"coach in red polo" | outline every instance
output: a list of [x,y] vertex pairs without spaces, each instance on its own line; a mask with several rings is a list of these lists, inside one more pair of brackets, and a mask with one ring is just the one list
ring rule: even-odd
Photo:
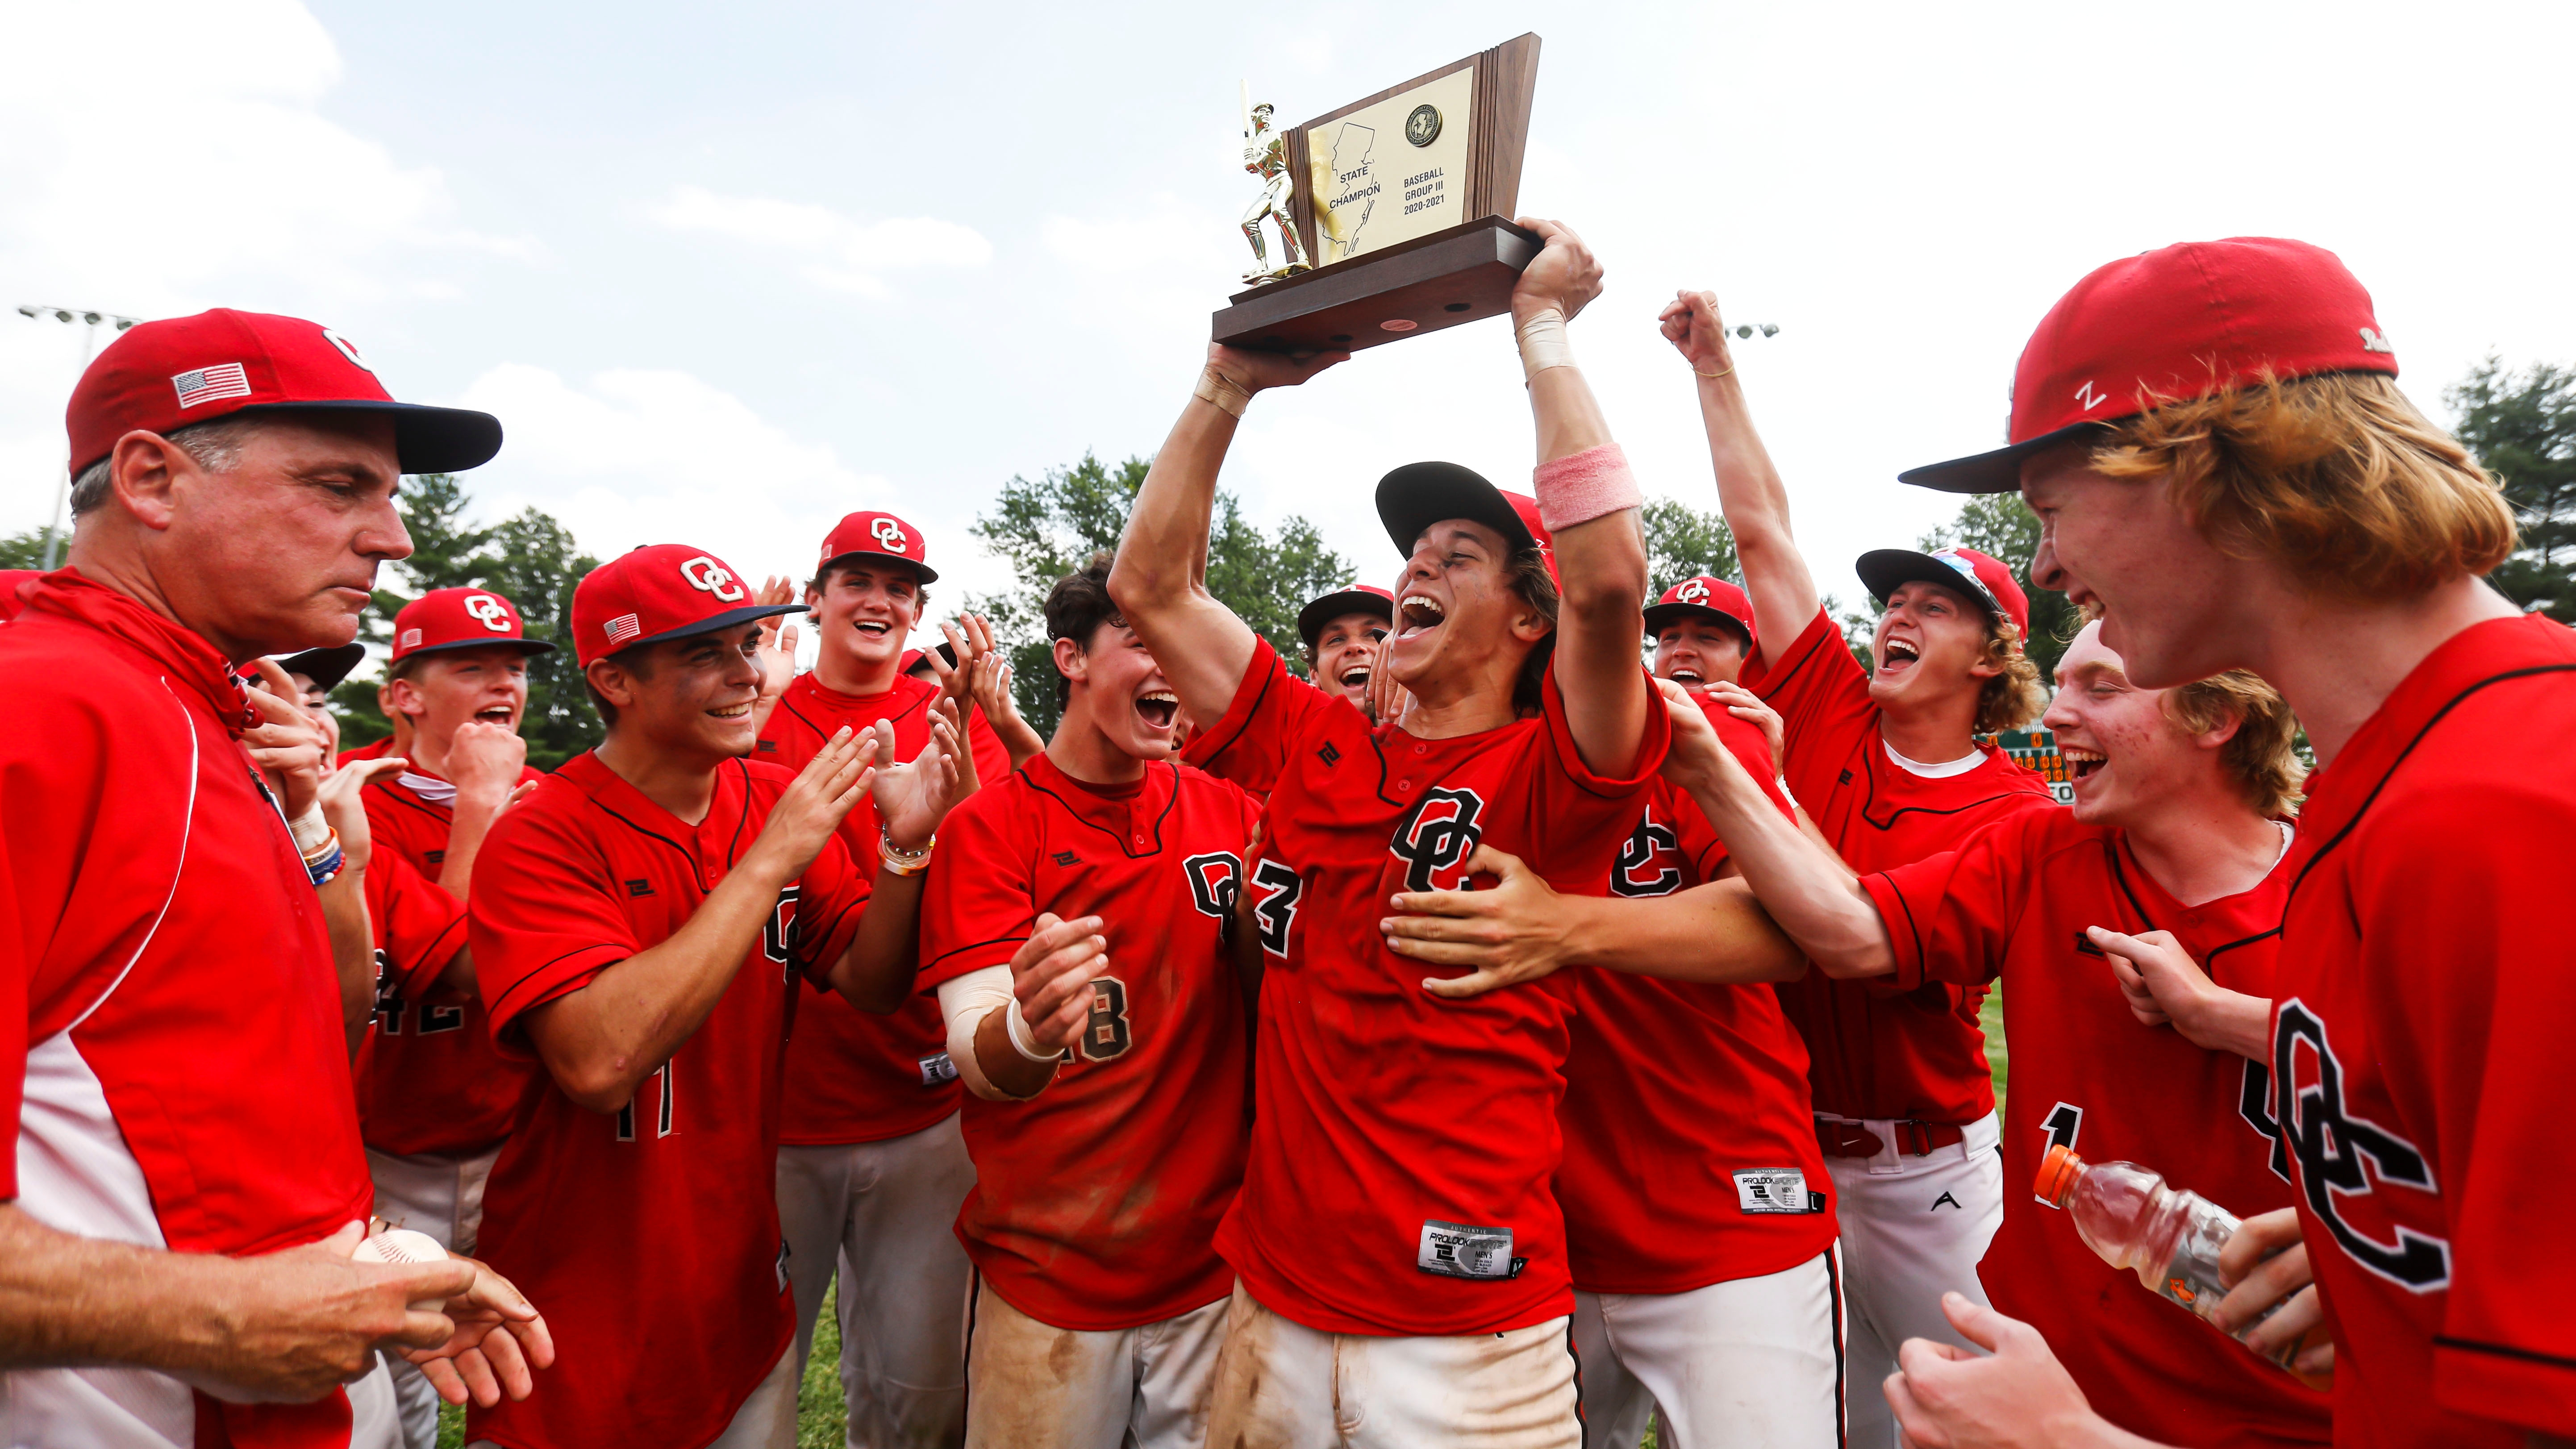
[[452,1317],[406,1307],[469,1292],[509,1306],[540,1365],[550,1357],[532,1309],[462,1259],[400,1268],[351,1261],[373,1197],[358,1132],[340,997],[314,892],[338,857],[313,801],[253,770],[244,744],[278,744],[292,707],[245,697],[232,668],[252,658],[350,642],[380,564],[411,552],[393,497],[400,472],[473,468],[497,452],[501,428],[488,414],[396,404],[348,340],[309,321],[221,310],[132,328],[92,362],[68,405],[75,525],[67,566],[26,586],[23,613],[0,629],[0,666],[22,680],[78,679],[81,687],[23,689],[0,736],[0,922],[0,1087],[11,1099],[12,1150],[0,1153],[0,1382],[12,1443],[276,1447],[390,1443],[390,1393],[377,1348],[470,1349],[433,1371],[461,1399],[454,1368],[491,1395],[493,1368],[516,1396],[529,1390],[525,1362],[492,1313],[451,1301]]

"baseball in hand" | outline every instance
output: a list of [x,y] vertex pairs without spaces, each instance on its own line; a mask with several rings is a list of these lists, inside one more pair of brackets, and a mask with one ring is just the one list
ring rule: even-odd
[[421,1232],[399,1228],[389,1228],[361,1242],[352,1255],[354,1261],[392,1264],[437,1262],[446,1260],[450,1255],[436,1240]]

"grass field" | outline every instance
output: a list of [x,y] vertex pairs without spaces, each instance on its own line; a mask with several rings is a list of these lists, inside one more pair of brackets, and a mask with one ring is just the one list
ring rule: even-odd
[[[818,1320],[816,1339],[801,1388],[798,1433],[798,1449],[841,1449],[844,1443],[845,1414],[838,1377],[839,1333],[832,1300],[828,1295]],[[2005,1093],[2008,1073],[1998,991],[1989,995],[1984,1006],[1986,1048],[1999,1105]],[[1651,1431],[1640,1449],[1656,1449]],[[441,1449],[460,1442],[442,1434]]]

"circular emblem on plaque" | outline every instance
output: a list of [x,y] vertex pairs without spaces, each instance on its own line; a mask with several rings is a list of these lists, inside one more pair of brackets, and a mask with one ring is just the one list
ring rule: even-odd
[[1442,129],[1443,119],[1440,112],[1433,106],[1427,103],[1418,106],[1409,114],[1405,126],[1406,139],[1416,147],[1427,147],[1437,139]]

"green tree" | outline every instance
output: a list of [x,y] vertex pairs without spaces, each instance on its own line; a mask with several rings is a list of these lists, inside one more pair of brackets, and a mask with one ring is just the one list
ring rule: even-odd
[[[1018,583],[1014,589],[969,600],[968,607],[987,616],[1010,651],[1016,701],[1023,715],[1042,736],[1051,735],[1058,718],[1054,670],[1043,621],[1043,598],[1058,580],[1081,567],[1097,550],[1114,549],[1150,462],[1136,456],[1111,466],[1088,454],[1074,466],[1050,470],[1035,482],[1016,476],[1005,485],[994,507],[978,517],[971,530],[990,550],[1010,563]],[[1295,615],[1305,602],[1350,580],[1350,564],[1324,546],[1320,533],[1303,516],[1286,518],[1274,535],[1243,517],[1236,496],[1219,489],[1212,514],[1208,589],[1303,672]]]
[[2052,678],[2057,663],[2082,625],[2082,619],[2063,593],[2036,588],[2027,572],[2039,538],[2040,522],[2015,493],[1971,495],[1957,518],[1925,535],[1918,545],[1926,551],[1947,547],[1964,547],[1988,554],[2006,564],[2029,598],[2030,628],[2024,649],[2046,678]]
[[1718,512],[1698,510],[1674,499],[1654,499],[1643,506],[1641,522],[1650,564],[1649,602],[1685,579],[1702,574],[1734,580],[1739,568],[1732,532]]
[[[390,569],[361,623],[361,639],[389,647],[394,615],[421,593],[448,587],[488,588],[506,596],[521,610],[528,636],[557,644],[555,652],[530,659],[529,700],[522,726],[531,766],[549,770],[599,742],[602,729],[585,696],[569,642],[570,597],[580,578],[600,562],[581,552],[568,530],[551,516],[532,507],[498,524],[477,528],[465,522],[472,500],[457,477],[444,473],[407,478],[398,501],[415,551]],[[365,743],[391,731],[376,701],[377,679],[350,680],[334,690],[331,701],[349,744]]]
[[40,528],[23,533],[0,536],[0,569],[33,569],[42,568],[45,542],[45,530]]
[[2515,602],[2565,622],[2576,623],[2576,369],[2540,364],[2522,371],[2508,371],[2491,355],[2445,394],[2458,420],[2456,435],[2499,482],[2522,530],[2519,549],[2490,575],[2490,582]]

